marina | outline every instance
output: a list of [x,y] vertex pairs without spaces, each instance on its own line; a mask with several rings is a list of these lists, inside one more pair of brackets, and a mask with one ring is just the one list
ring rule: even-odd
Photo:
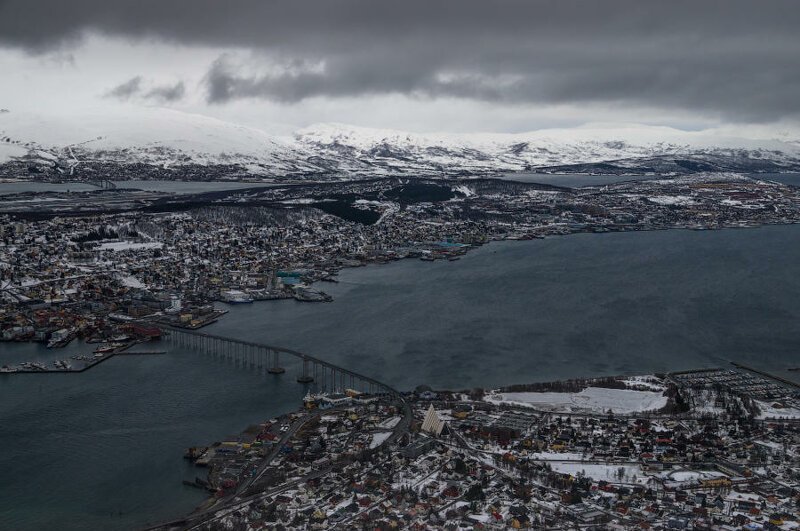
[[[114,188],[140,190],[154,192],[165,192],[183,194],[275,186],[275,183],[224,181],[193,181],[157,180],[138,180],[110,181]],[[0,182],[0,196],[20,193],[35,192],[82,192],[96,190],[100,187],[92,182],[47,182],[21,180]]]
[[94,356],[83,355],[73,356],[73,359],[86,362],[80,367],[74,368],[69,360],[57,360],[53,362],[54,368],[45,365],[37,362],[23,362],[17,367],[11,367],[4,365],[0,370],[0,374],[73,374],[82,373],[116,356],[127,355],[127,356],[150,355],[163,355],[168,352],[164,350],[134,351],[127,351],[123,348],[116,348],[109,351],[101,352],[95,352]]

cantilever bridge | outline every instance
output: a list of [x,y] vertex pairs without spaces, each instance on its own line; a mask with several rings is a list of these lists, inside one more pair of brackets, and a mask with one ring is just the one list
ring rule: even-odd
[[386,384],[370,377],[303,353],[285,348],[170,326],[158,323],[152,323],[163,331],[165,339],[182,346],[194,349],[198,351],[227,359],[243,366],[262,369],[271,374],[280,375],[287,371],[281,362],[292,361],[299,362],[297,382],[303,384],[315,383],[320,391],[343,391],[348,388],[372,394],[378,393],[399,396],[399,392]]

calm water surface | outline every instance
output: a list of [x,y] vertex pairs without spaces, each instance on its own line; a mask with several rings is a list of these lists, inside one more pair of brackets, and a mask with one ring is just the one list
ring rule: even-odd
[[[661,177],[652,175],[599,175],[577,174],[547,174],[527,172],[518,172],[500,175],[501,179],[521,182],[546,184],[569,187],[593,186],[627,181],[657,179]],[[176,193],[197,193],[257,187],[271,187],[277,185],[270,183],[251,183],[220,181],[214,182],[197,182],[154,180],[130,180],[128,181],[115,181],[116,185],[121,188],[131,188],[148,191]],[[79,192],[97,190],[97,187],[83,183],[61,183],[17,182],[15,183],[0,183],[0,196],[23,192]],[[754,177],[772,180],[800,187],[800,173],[766,174],[753,174]]]
[[[457,262],[405,261],[342,271],[339,284],[319,284],[337,299],[329,304],[282,301],[233,306],[229,315],[208,331],[290,347],[339,363],[407,389],[425,383],[438,387],[464,388],[579,376],[672,370],[725,365],[733,359],[792,377],[785,369],[800,363],[800,225],[741,230],[590,234],[523,242],[497,242],[475,250]],[[290,374],[275,377],[244,369],[186,350],[174,350],[165,356],[117,357],[81,375],[0,375],[0,529],[127,529],[185,513],[202,500],[203,494],[180,484],[198,473],[181,459],[184,448],[216,440],[299,405],[304,390]],[[38,359],[49,360],[92,349],[76,343],[55,354],[37,345],[0,344],[0,364]]]
[[[658,179],[662,176],[650,175],[600,175],[578,174],[546,174],[530,172],[506,173],[500,179],[530,183],[537,183],[569,187],[595,186],[627,181],[636,181]],[[760,174],[751,174],[752,177],[771,180],[794,186],[800,186],[800,173],[762,173]]]
[[[130,180],[126,181],[114,181],[119,188],[128,188],[149,191],[177,193],[196,193],[259,187],[270,187],[276,185],[269,183],[254,183],[219,181],[203,182],[195,182],[160,180]],[[84,183],[53,183],[31,182],[16,182],[14,183],[0,183],[0,195],[4,195],[25,192],[80,192],[96,190],[100,188]]]
[[567,187],[573,187],[592,186],[617,183],[618,182],[648,180],[661,178],[660,176],[639,174],[627,175],[600,175],[578,174],[551,174],[531,172],[515,172],[501,175],[499,179],[529,183],[536,183]]
[[756,177],[768,180],[770,180],[793,186],[800,186],[800,173],[766,173],[755,175]]

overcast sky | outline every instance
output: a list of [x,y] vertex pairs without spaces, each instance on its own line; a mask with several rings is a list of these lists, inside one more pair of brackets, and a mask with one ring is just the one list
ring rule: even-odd
[[422,131],[516,131],[614,121],[669,125],[685,129],[724,128],[795,129],[800,121],[800,1],[783,1],[505,0],[314,0],[0,0],[0,108],[67,111],[89,106],[162,105],[283,132],[323,120]]

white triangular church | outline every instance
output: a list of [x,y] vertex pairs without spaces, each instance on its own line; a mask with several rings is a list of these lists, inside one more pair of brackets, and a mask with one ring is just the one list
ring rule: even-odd
[[440,419],[432,404],[431,404],[425,416],[421,429],[436,436],[440,435],[445,426],[445,422]]

